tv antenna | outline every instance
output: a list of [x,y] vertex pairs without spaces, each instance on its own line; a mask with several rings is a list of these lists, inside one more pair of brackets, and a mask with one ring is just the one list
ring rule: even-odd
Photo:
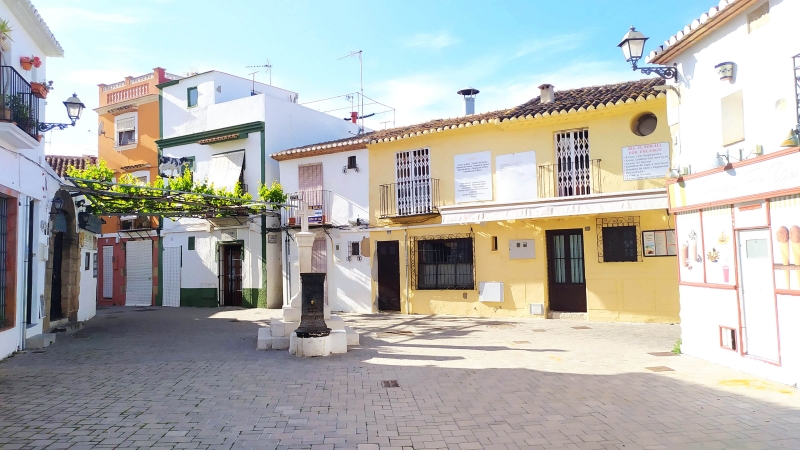
[[269,61],[268,58],[266,64],[262,65],[256,65],[246,66],[246,68],[266,68],[266,72],[268,73],[269,77],[269,84],[271,87],[271,70],[272,66]]
[[363,68],[362,49],[357,51],[351,51],[349,54],[337,59],[337,60],[341,60],[355,55],[358,55],[360,67],[360,102],[359,117],[361,117],[361,127],[363,130],[363,112],[364,100],[363,77]]
[[253,72],[248,74],[249,75],[252,77],[252,83],[251,96],[254,95],[256,95],[255,86],[255,74],[260,72],[258,71]]

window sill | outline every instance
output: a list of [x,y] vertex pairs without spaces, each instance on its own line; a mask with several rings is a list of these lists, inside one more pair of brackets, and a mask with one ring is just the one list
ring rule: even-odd
[[138,145],[138,143],[133,143],[131,144],[116,146],[115,149],[117,151],[122,151],[126,150],[135,149]]
[[8,326],[0,328],[0,333],[7,331],[12,330],[17,327],[14,326],[16,325],[11,325],[9,326]]

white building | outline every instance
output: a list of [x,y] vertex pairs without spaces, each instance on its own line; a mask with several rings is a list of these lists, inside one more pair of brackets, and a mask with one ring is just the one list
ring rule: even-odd
[[[298,94],[217,71],[211,71],[158,85],[161,91],[161,139],[157,141],[162,156],[186,158],[195,180],[206,179],[217,187],[233,188],[239,182],[257,200],[259,185],[279,180],[278,162],[266,156],[281,149],[342,137],[359,130],[356,125],[297,104]],[[163,306],[212,306],[223,305],[279,308],[282,304],[280,223],[277,217],[265,218],[258,216],[217,220],[189,219],[165,222],[163,236],[163,255],[161,269],[164,282]]]
[[[312,211],[309,221],[311,231],[317,233],[312,252],[312,271],[326,273],[326,301],[332,311],[369,313],[374,311],[371,299],[371,283],[368,222],[369,214],[369,164],[366,138],[355,137],[348,141],[337,141],[334,145],[320,144],[286,150],[270,155],[279,162],[281,183],[285,191],[290,194],[292,204],[299,206],[303,201]],[[291,236],[300,230],[300,220],[295,207],[284,211],[281,224],[284,229],[283,241],[285,256],[283,266],[284,304],[288,305],[291,298],[299,293],[300,284],[298,256]]]
[[800,2],[789,0],[723,0],[651,53],[648,62],[677,67],[679,75],[668,94],[668,118],[675,145],[673,181],[669,185],[671,211],[676,213],[679,252],[682,352],[789,384],[800,383],[800,259],[800,149],[797,142],[784,142],[788,131],[798,124],[800,85],[800,48],[796,20],[800,15]]
[[[26,0],[5,0],[0,3],[0,20],[7,20],[13,30],[9,39],[0,39],[0,86],[6,99],[0,106],[0,210],[0,359],[24,347],[26,339],[49,331],[47,316],[49,300],[45,298],[46,261],[48,253],[49,215],[52,201],[60,185],[59,178],[45,161],[44,149],[38,131],[38,123],[45,121],[45,102],[33,94],[30,82],[46,79],[47,57],[63,57],[63,50],[32,4]],[[39,68],[29,67],[25,70],[21,61],[22,56],[38,56],[42,62]]]

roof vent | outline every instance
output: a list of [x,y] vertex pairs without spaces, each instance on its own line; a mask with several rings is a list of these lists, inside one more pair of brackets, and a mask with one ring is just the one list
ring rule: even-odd
[[540,92],[540,103],[543,104],[550,103],[554,102],[554,86],[546,83],[539,86]]
[[475,97],[480,91],[476,89],[471,88],[468,88],[457,91],[457,94],[462,95],[464,99],[464,115],[466,116],[474,114],[474,101]]

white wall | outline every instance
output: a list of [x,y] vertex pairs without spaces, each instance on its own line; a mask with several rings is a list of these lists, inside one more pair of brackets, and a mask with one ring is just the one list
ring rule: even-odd
[[[77,321],[85,321],[90,319],[96,315],[97,289],[97,279],[93,275],[93,263],[97,251],[85,247],[80,249],[81,259],[81,264],[79,276],[79,307],[77,317]],[[90,261],[88,271],[85,264],[86,253],[90,253]]]
[[[323,163],[323,189],[332,192],[331,221],[337,225],[347,225],[349,220],[360,218],[366,221],[369,217],[369,173],[368,150],[363,149],[330,154],[280,161],[280,180],[285,192],[290,193],[299,191],[299,166],[307,164]],[[356,156],[359,172],[348,170],[344,174],[342,168],[347,166],[347,161],[349,156]]]
[[[367,313],[374,312],[371,293],[371,275],[369,258],[365,256],[360,258],[353,256],[349,262],[347,258],[349,242],[356,241],[360,242],[365,238],[369,238],[369,233],[361,230],[335,230],[331,233],[333,240],[332,245],[334,249],[332,253],[333,266],[328,266],[329,287],[328,287],[330,307],[332,311]],[[338,244],[339,249],[335,250]]]
[[[763,145],[765,154],[776,151],[796,122],[795,84],[792,57],[800,52],[800,41],[797,37],[796,17],[800,17],[800,2],[789,0],[770,0],[769,22],[764,26],[748,34],[747,14],[765,2],[760,2],[709,34],[671,61],[677,63],[681,79],[679,84],[680,98],[672,93],[668,94],[668,116],[670,125],[679,123],[679,144],[676,148],[675,160],[684,166],[691,164],[693,173],[724,165],[715,155],[729,150],[734,162],[739,159],[739,149],[743,149],[745,157],[758,145]],[[745,141],[722,147],[720,99],[739,90],[743,92]],[[736,63],[735,82],[721,81],[714,66],[729,61]]]

